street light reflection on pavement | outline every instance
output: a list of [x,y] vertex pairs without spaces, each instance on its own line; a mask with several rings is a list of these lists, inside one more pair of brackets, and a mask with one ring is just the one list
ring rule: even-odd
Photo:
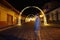
[[50,26],[50,24],[46,24],[43,26]]

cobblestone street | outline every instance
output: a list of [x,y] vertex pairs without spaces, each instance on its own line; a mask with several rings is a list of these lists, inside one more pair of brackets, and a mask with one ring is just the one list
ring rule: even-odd
[[[4,38],[5,36],[8,36],[8,38],[10,38],[11,40],[14,40],[11,37],[16,37],[17,39],[21,39],[21,40],[35,40],[34,30],[33,30],[33,27],[32,27],[33,25],[30,25],[30,23],[27,23],[26,25],[24,24],[23,26],[25,26],[20,28],[21,27],[13,28],[1,32],[0,35],[5,35]],[[60,40],[60,28],[45,27],[41,28],[40,32],[41,31],[40,34],[41,34],[41,40]],[[28,24],[28,25],[27,24]],[[26,25],[27,25],[27,26]],[[0,36],[1,37],[1,36]]]

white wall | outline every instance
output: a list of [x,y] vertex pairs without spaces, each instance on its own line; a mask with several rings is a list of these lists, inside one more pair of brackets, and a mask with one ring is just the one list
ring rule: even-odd
[[[58,12],[58,18],[60,21],[60,8],[58,8],[50,12],[49,13],[50,19],[48,20],[52,21],[51,20],[56,20],[54,21],[58,20],[56,18],[56,12]],[[53,19],[52,18],[52,12],[53,14]]]

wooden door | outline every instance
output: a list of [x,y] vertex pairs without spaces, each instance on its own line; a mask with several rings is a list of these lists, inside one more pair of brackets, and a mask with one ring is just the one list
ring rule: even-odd
[[13,16],[12,16],[8,14],[7,15],[7,23],[8,25],[12,25],[13,23]]

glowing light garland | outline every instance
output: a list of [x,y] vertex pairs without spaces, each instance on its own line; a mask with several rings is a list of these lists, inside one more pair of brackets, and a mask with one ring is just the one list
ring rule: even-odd
[[25,7],[20,13],[19,20],[18,21],[18,25],[22,26],[21,25],[21,14],[27,9],[31,7],[35,8],[41,11],[42,14],[44,18],[44,25],[48,24],[47,23],[46,17],[44,13],[39,7],[35,6],[27,6],[29,7]]

